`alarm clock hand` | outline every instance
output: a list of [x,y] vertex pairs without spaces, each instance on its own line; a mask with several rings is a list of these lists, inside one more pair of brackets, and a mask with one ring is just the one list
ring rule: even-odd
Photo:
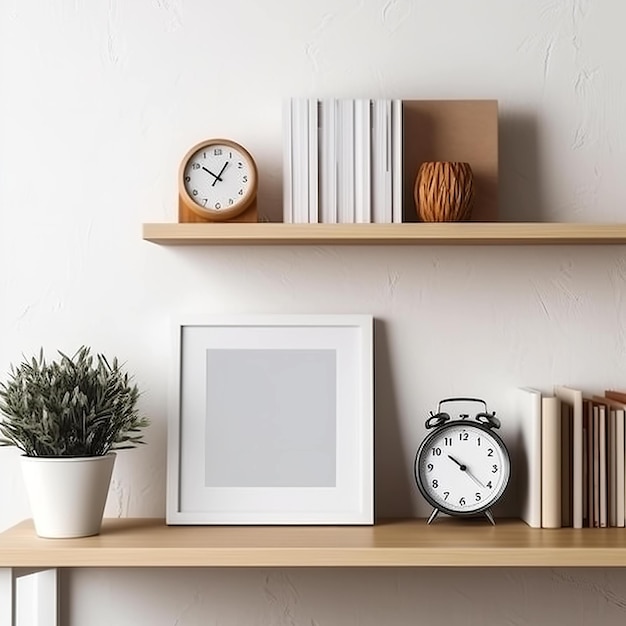
[[468,470],[466,468],[466,474],[478,485],[482,488],[484,489],[485,487],[485,485]]
[[463,464],[450,455],[448,455],[448,459],[449,458],[455,463],[458,465],[461,471],[466,471],[467,469],[467,467]]
[[[222,181],[221,177],[220,179],[221,173],[220,171],[220,174],[216,175],[208,169],[206,167],[202,166],[202,170],[203,169],[212,176],[215,178],[213,179]],[[213,184],[215,184],[215,181],[214,182]]]
[[230,161],[226,161],[223,166],[219,173],[215,179],[212,184],[213,187],[217,181],[218,180],[222,181],[222,180],[221,176],[224,171],[228,165]]
[[448,456],[451,460],[459,466],[460,470],[464,472],[477,484],[482,488],[485,488],[481,481],[476,478],[467,468],[467,466],[461,463],[449,454]]

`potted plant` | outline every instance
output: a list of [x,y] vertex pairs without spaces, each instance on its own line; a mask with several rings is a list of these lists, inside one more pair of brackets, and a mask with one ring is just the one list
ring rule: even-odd
[[59,351],[60,359],[47,362],[41,349],[39,356],[24,361],[16,367],[12,365],[6,382],[0,382],[0,445],[17,447],[22,453],[22,468],[37,534],[43,537],[79,537],[99,534],[117,449],[133,448],[142,442],[142,429],[148,425],[148,419],[139,415],[137,404],[139,396],[138,387],[115,359],[110,363],[102,353],[93,358],[88,347],[82,346],[71,358]]

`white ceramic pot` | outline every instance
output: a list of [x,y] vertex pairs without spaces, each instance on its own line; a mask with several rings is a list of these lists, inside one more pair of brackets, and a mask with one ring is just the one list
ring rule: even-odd
[[40,537],[53,538],[68,538],[95,535],[99,533],[116,455],[112,452],[103,456],[93,457],[65,457],[47,458],[21,456],[22,470],[31,508],[36,532]]

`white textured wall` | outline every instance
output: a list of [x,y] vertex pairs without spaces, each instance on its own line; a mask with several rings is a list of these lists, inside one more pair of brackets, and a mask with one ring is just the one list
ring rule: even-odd
[[[41,347],[71,351],[83,343],[125,360],[143,389],[142,408],[154,419],[145,448],[119,454],[107,515],[148,516],[164,515],[165,444],[170,318],[184,312],[364,312],[376,315],[376,493],[379,516],[425,514],[412,480],[411,465],[426,414],[443,397],[462,393],[485,397],[511,433],[512,389],[521,385],[572,384],[594,393],[611,386],[626,387],[626,254],[623,247],[297,247],[171,248],[142,242],[141,222],[176,219],[176,172],[181,157],[192,144],[210,136],[229,136],[248,146],[259,164],[261,211],[276,219],[281,205],[281,98],[293,95],[420,98],[494,98],[500,101],[501,216],[506,220],[624,221],[626,122],[624,8],[621,3],[584,0],[450,0],[182,1],[5,0],[0,6],[0,371]],[[74,594],[65,611],[72,625],[139,624],[189,626],[199,624],[554,624],[622,624],[626,616],[626,573],[606,570],[358,570],[155,571],[76,571],[67,578]],[[29,515],[14,450],[0,449],[0,530]]]

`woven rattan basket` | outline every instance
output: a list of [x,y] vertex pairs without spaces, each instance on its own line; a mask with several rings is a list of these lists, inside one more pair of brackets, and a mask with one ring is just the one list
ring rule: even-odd
[[414,189],[414,196],[417,212],[420,220],[426,222],[439,222],[462,221],[470,219],[474,192],[473,172],[468,162],[447,162],[437,161],[422,163],[416,177]]

